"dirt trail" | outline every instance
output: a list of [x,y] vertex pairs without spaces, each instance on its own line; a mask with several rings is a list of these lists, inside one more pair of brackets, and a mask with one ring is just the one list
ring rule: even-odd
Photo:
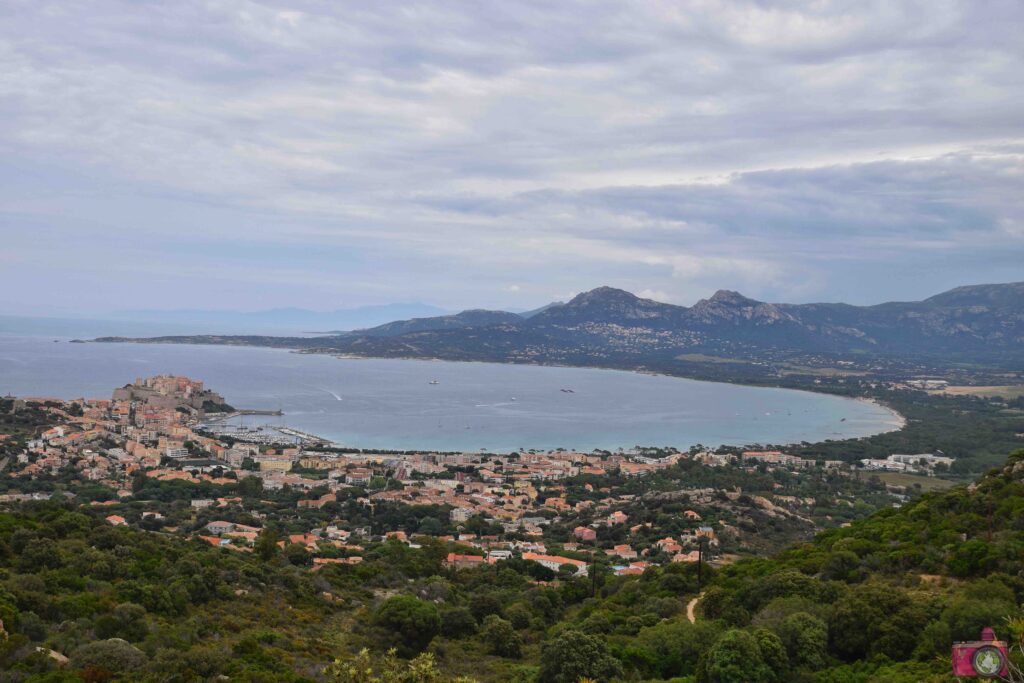
[[686,611],[686,616],[690,623],[695,623],[695,608],[700,599],[704,596],[704,592],[702,592],[694,598],[687,604]]

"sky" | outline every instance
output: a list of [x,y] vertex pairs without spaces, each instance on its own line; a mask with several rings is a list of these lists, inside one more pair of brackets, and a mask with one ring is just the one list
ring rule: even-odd
[[605,284],[686,306],[723,288],[775,302],[916,300],[964,284],[1024,280],[1024,4],[1017,0],[677,1],[335,2],[4,0],[0,13],[0,313],[37,315],[182,308],[257,310],[287,305],[322,310],[395,302],[424,302],[450,310],[474,307],[527,309]]

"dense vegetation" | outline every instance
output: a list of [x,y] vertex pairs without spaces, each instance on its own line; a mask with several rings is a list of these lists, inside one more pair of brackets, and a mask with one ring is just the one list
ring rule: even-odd
[[54,422],[54,417],[46,411],[46,406],[58,404],[25,403],[9,397],[0,398],[0,436],[0,458],[20,452],[26,440],[36,437]]
[[907,419],[903,429],[858,439],[837,440],[811,444],[807,443],[785,447],[785,451],[806,457],[820,457],[840,459],[852,462],[864,458],[884,458],[893,453],[930,453],[938,451],[956,459],[951,474],[958,475],[982,472],[1001,463],[1007,453],[1021,447],[1022,439],[1017,435],[1024,432],[1024,397],[1010,399],[933,395],[922,391],[896,390],[870,387],[868,382],[848,380],[842,384],[817,385],[817,389],[848,396],[871,398],[892,407]]
[[[676,680],[702,682],[936,683],[948,680],[948,651],[953,639],[972,639],[988,624],[1004,636],[1020,636],[1024,573],[1024,451],[1017,451],[1006,464],[972,485],[919,497],[901,509],[883,510],[846,528],[830,530],[771,559],[749,559],[713,572],[704,566],[704,587],[698,587],[696,566],[680,564],[650,569],[639,577],[614,577],[602,563],[594,564],[592,578],[573,578],[518,559],[459,573],[442,568],[442,559],[453,547],[425,538],[417,549],[393,540],[367,547],[362,565],[331,565],[311,572],[302,556],[262,538],[255,553],[238,553],[152,532],[110,527],[95,513],[56,501],[28,504],[0,517],[0,615],[8,637],[0,645],[0,681],[202,681],[224,675],[240,681],[445,681],[461,675],[480,681]],[[686,605],[703,588],[694,624],[686,617]]]
[[[16,513],[0,515],[0,616],[9,634],[0,647],[0,680],[169,680],[168,675],[177,674],[176,680],[203,680],[225,672],[241,680],[300,680],[302,672],[313,673],[330,652],[322,630],[333,609],[319,596],[311,578],[280,563],[260,563],[253,558],[210,548],[204,544],[109,525],[59,502],[30,505]],[[71,657],[68,666],[55,673],[60,657],[48,654],[49,649]]]
[[[975,640],[982,627],[992,625],[1004,636],[1021,636],[1021,604],[1024,588],[1024,451],[1017,451],[1002,468],[985,476],[976,484],[941,493],[926,494],[900,510],[883,510],[847,528],[822,532],[812,542],[791,549],[776,558],[745,561],[720,573],[700,604],[705,618],[721,624],[727,634],[740,629],[756,635],[758,629],[769,628],[786,646],[792,668],[818,672],[816,678],[804,674],[807,681],[948,681],[948,649],[954,640]],[[765,676],[748,680],[774,680]]]

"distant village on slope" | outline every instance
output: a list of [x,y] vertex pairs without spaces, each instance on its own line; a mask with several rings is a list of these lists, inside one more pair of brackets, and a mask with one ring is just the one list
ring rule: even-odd
[[[784,471],[796,477],[824,471],[854,479],[862,469],[931,474],[952,464],[952,459],[938,454],[894,454],[883,460],[863,459],[858,468],[839,460],[812,460],[776,451],[709,450],[667,451],[639,448],[620,453],[522,452],[508,454],[423,452],[402,454],[360,451],[288,428],[247,429],[228,426],[227,419],[241,414],[200,381],[178,376],[155,376],[115,389],[110,399],[5,398],[8,411],[42,410],[54,424],[26,441],[26,448],[0,463],[4,477],[44,481],[72,470],[76,477],[116,492],[111,500],[94,500],[91,505],[112,506],[127,504],[146,481],[188,483],[211,491],[252,481],[257,492],[293,492],[295,510],[337,512],[301,526],[275,542],[304,548],[313,568],[332,563],[360,563],[364,544],[392,539],[415,546],[416,530],[348,523],[341,499],[371,511],[387,505],[438,506],[449,518],[418,532],[432,534],[464,550],[449,552],[446,565],[455,569],[520,557],[556,571],[586,574],[594,551],[610,558],[616,574],[638,574],[651,564],[723,558],[726,549],[743,547],[744,531],[731,505],[745,496],[739,489],[690,488],[682,492],[694,508],[682,510],[679,527],[667,531],[630,518],[637,496],[601,484],[603,477],[630,480],[646,477],[684,461],[745,472]],[[246,509],[238,494],[188,499],[188,514],[171,520],[156,507],[106,516],[108,523],[189,534],[213,545],[241,552],[252,552],[268,513]],[[749,504],[766,516],[804,521],[816,501],[782,493],[751,498]],[[590,477],[583,489],[593,496],[577,501],[567,496],[566,479]],[[0,503],[50,497],[54,491],[0,494]],[[553,553],[550,530],[568,516],[577,521],[555,540],[560,555]],[[905,489],[887,487],[895,506],[907,498]]]

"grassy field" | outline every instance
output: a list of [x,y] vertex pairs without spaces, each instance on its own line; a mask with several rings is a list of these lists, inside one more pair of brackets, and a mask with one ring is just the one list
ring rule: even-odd
[[970,395],[984,397],[990,397],[1013,398],[1024,396],[1024,385],[1016,384],[1018,385],[993,386],[949,386],[942,390],[939,390],[933,393],[958,396],[963,395]]
[[826,377],[854,377],[865,376],[869,373],[865,371],[859,371],[830,367],[815,367],[790,364],[785,364],[781,366],[781,374],[786,375],[808,375]]
[[887,484],[910,487],[914,487],[918,483],[923,491],[942,490],[955,486],[958,482],[927,476],[897,472],[881,472],[876,475]]
[[[830,367],[813,367],[786,363],[779,366],[781,375],[806,375],[828,377],[862,376],[867,374],[866,372],[850,370],[842,368]],[[676,356],[677,360],[690,362],[720,364],[743,364],[749,362],[744,360],[698,353],[689,353]]]
[[742,364],[746,362],[742,360],[716,356],[697,353],[692,353],[688,354],[682,354],[675,357],[679,360],[692,362],[711,363],[736,364]]

